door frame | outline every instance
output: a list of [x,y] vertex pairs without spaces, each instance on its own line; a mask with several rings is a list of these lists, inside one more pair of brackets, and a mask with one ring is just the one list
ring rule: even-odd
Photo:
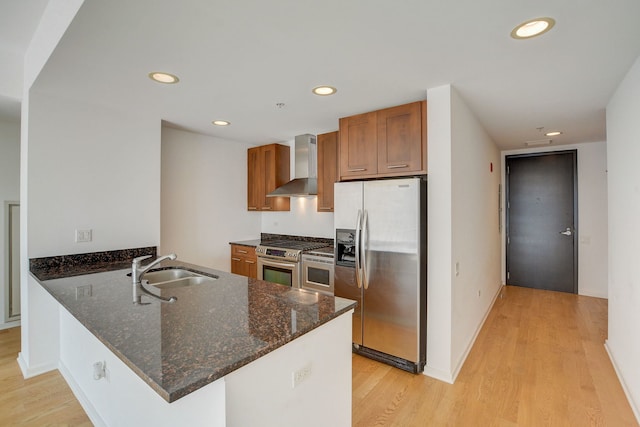
[[3,224],[6,235],[4,244],[5,254],[4,258],[5,266],[4,291],[5,302],[4,313],[5,313],[3,321],[6,323],[20,320],[20,307],[17,307],[18,314],[14,314],[15,309],[12,305],[13,269],[13,262],[14,256],[12,252],[12,219],[14,216],[12,208],[17,206],[20,207],[20,201],[5,201],[5,224]]
[[508,242],[510,231],[510,210],[508,204],[510,199],[509,176],[508,168],[510,159],[532,157],[542,157],[551,155],[568,154],[572,154],[573,174],[573,247],[573,269],[574,273],[573,278],[573,294],[578,294],[578,252],[579,248],[578,241],[579,218],[578,205],[578,164],[577,159],[578,153],[577,149],[549,151],[504,155],[505,173],[505,230],[504,237],[505,257],[504,272],[505,284],[509,285],[508,269],[509,271],[509,255]]

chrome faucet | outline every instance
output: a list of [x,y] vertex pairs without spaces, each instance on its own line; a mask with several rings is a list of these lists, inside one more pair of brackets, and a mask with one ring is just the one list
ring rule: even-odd
[[148,304],[150,303],[143,303],[141,299],[143,294],[157,299],[163,302],[172,303],[178,299],[174,296],[167,298],[157,295],[147,290],[142,283],[143,276],[147,271],[161,262],[168,259],[173,261],[178,257],[173,253],[168,255],[160,257],[143,267],[141,265],[141,261],[151,258],[151,255],[137,257],[132,260],[132,268],[133,296],[133,303],[141,305]]

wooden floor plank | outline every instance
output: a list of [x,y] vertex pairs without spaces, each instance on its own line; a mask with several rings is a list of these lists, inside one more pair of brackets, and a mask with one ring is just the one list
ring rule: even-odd
[[0,386],[2,390],[0,394],[0,426],[22,426],[26,427],[57,426],[91,426],[92,424],[70,389],[58,371],[53,371],[25,380],[17,363],[17,356],[20,349],[20,327],[0,331]]
[[602,299],[515,287],[506,287],[490,313],[455,383],[450,385],[422,375],[411,375],[354,354],[353,361],[353,426],[547,426],[638,426],[604,347],[607,328],[607,301]]

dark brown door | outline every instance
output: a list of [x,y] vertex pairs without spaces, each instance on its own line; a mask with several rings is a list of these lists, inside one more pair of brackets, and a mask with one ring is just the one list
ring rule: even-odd
[[576,170],[576,151],[568,151],[554,153],[506,157],[507,211],[507,284],[540,289],[577,293],[576,209],[577,203]]

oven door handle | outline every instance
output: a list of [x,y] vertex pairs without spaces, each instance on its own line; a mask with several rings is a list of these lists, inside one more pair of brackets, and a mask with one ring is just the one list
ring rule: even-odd
[[273,266],[281,267],[286,268],[295,268],[296,264],[294,263],[283,263],[270,260],[262,259],[262,265]]

